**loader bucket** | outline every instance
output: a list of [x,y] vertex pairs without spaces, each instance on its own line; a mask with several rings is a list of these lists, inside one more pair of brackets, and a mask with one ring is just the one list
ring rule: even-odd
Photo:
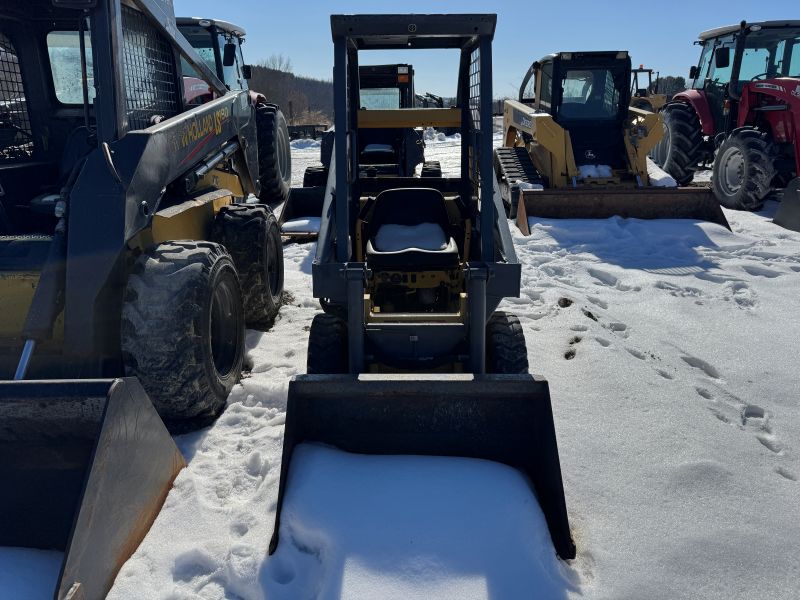
[[486,459],[515,467],[528,478],[545,517],[556,552],[564,559],[574,558],[576,550],[570,533],[548,386],[547,382],[530,375],[377,375],[300,375],[290,380],[276,520],[269,550],[271,555],[278,546],[281,510],[291,477],[291,461],[295,446],[307,442],[327,444],[352,453],[387,455],[434,455]]
[[529,217],[553,219],[605,219],[614,216],[641,219],[689,219],[713,222],[730,230],[729,223],[713,194],[708,188],[634,188],[612,189],[605,187],[592,188],[576,188],[537,190],[522,190],[517,210],[516,224],[524,235],[530,235]]
[[136,378],[106,380],[16,381],[0,383],[0,480],[4,488],[0,496],[0,546],[61,550],[64,556],[53,597],[57,600],[92,600],[105,598],[120,568],[138,547],[160,510],[173,481],[185,462],[142,387]]
[[797,177],[790,181],[784,191],[782,200],[773,219],[774,223],[784,228],[800,232],[800,177]]

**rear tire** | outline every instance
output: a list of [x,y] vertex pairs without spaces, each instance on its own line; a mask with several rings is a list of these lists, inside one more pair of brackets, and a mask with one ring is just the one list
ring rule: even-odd
[[348,373],[348,358],[347,325],[343,319],[333,315],[322,313],[314,316],[310,329],[307,360],[307,374],[343,374]]
[[321,165],[313,165],[306,168],[303,179],[303,187],[324,187],[327,185],[328,175],[328,169]]
[[215,243],[181,241],[162,243],[140,256],[134,265],[127,283],[122,311],[121,346],[126,375],[138,377],[167,426],[183,429],[207,425],[223,411],[229,392],[240,378],[244,354],[244,318],[239,280],[233,261],[223,247]]
[[249,205],[230,205],[222,209],[215,219],[213,239],[223,245],[230,254],[238,271],[242,290],[244,311],[247,327],[264,331],[271,327],[280,309],[284,282],[283,247],[277,221],[271,209],[267,206]]
[[753,211],[761,209],[765,199],[772,189],[772,182],[776,174],[774,162],[777,151],[766,133],[753,128],[742,128],[735,131],[721,144],[714,161],[712,177],[712,188],[718,201],[727,208]]
[[514,315],[501,311],[495,311],[490,318],[486,328],[486,372],[497,374],[524,374],[529,372],[529,367],[524,332],[518,318]]
[[651,153],[651,157],[656,164],[675,179],[679,186],[688,185],[692,180],[701,160],[703,139],[699,118],[692,107],[686,104],[677,102],[665,106],[661,112],[664,124],[664,137],[655,147]]
[[258,196],[261,201],[271,205],[285,202],[288,198],[291,186],[291,149],[287,123],[282,111],[273,105],[260,102],[256,107],[256,126],[257,130],[259,178],[261,188]]

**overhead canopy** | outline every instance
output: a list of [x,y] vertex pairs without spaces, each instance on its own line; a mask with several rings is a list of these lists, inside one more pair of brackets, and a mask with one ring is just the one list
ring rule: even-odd
[[493,38],[496,26],[496,14],[427,15],[419,14],[387,14],[385,15],[331,15],[331,28],[333,41],[346,37],[360,50],[372,49],[376,50],[395,49],[424,49],[461,48],[481,37]]

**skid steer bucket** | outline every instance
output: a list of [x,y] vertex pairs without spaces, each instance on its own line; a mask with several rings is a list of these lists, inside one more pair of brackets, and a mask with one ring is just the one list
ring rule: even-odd
[[278,546],[281,510],[291,478],[291,461],[295,446],[307,442],[327,444],[352,453],[388,455],[433,455],[486,459],[515,467],[527,476],[545,517],[556,552],[564,559],[574,558],[576,550],[570,533],[548,386],[547,382],[530,375],[361,375],[300,375],[290,381],[277,511],[270,555]]
[[108,380],[18,381],[0,383],[0,479],[4,488],[0,496],[0,546],[35,548],[63,551],[64,556],[54,595],[55,600],[91,600],[105,598],[119,570],[139,545],[160,510],[173,481],[185,462],[138,380],[127,378]]
[[800,176],[790,181],[783,193],[783,198],[773,219],[774,223],[784,228],[800,232]]
[[642,189],[636,188],[612,190],[607,188],[597,189],[570,189],[522,190],[516,218],[516,225],[524,235],[530,235],[529,218],[565,219],[605,219],[614,216],[641,219],[689,219],[706,221],[718,224],[730,230],[729,223],[709,188],[662,188]]

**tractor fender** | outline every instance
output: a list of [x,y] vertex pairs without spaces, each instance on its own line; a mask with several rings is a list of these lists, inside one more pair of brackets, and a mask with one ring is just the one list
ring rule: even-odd
[[273,107],[277,110],[279,107],[274,104],[268,103],[266,98],[264,94],[257,92],[253,90],[248,90],[251,104],[254,107],[260,104],[266,104]]
[[702,132],[704,136],[713,136],[715,128],[714,125],[714,119],[711,112],[705,92],[699,90],[689,89],[674,95],[671,102],[682,102],[691,106],[695,111],[698,116],[701,126]]

